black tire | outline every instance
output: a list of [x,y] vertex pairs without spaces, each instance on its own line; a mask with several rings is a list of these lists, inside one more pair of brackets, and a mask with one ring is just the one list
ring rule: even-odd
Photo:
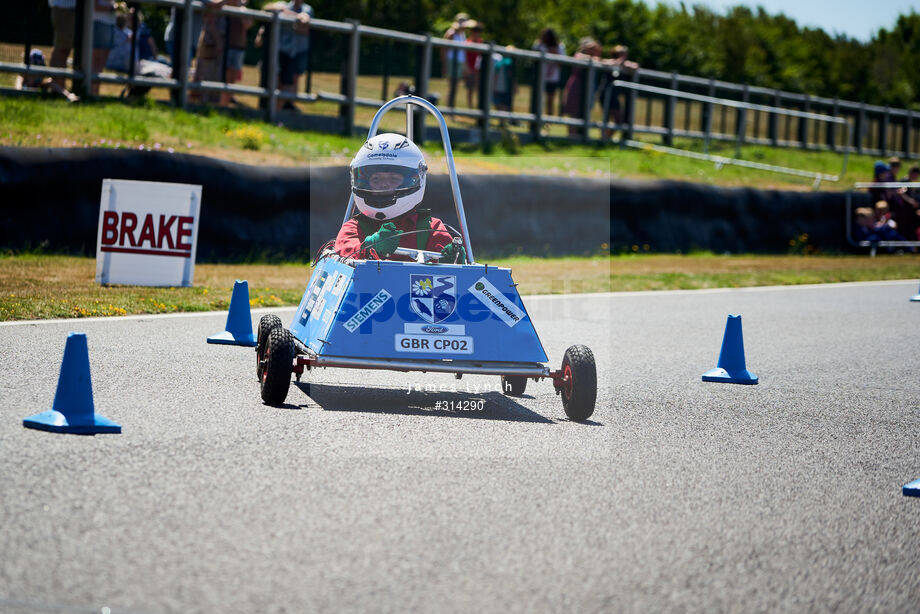
[[257,365],[257,381],[262,381],[262,369],[265,349],[267,346],[269,334],[272,329],[283,327],[280,319],[277,315],[271,314],[262,316],[260,320],[258,328],[256,351]]
[[501,376],[502,391],[505,395],[510,396],[519,397],[523,395],[527,384],[527,378],[523,376]]
[[563,375],[570,378],[569,382],[562,387],[561,394],[563,407],[568,418],[574,421],[586,421],[593,413],[595,408],[597,389],[597,377],[595,360],[592,351],[587,347],[580,344],[567,348],[562,363]]
[[290,385],[296,351],[291,333],[285,328],[279,327],[270,330],[263,358],[261,385],[261,396],[265,404],[273,406],[279,406],[283,404],[287,395]]

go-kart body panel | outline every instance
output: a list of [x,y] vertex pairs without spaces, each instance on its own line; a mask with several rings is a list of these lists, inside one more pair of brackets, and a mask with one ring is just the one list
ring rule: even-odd
[[507,269],[476,264],[425,264],[389,261],[352,261],[347,264],[337,257],[327,256],[318,263],[290,328],[295,337],[319,356],[358,358],[536,363],[547,362],[546,354]]

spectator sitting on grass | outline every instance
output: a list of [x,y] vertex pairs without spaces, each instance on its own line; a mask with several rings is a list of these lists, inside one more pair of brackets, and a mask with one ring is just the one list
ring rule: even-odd
[[[43,77],[39,75],[28,74],[24,76],[17,76],[15,85],[16,89],[30,88],[39,89],[43,91],[51,91],[64,97],[71,102],[76,102],[80,99],[57,83],[58,81],[49,77]],[[43,52],[39,49],[32,49],[30,53],[29,62],[30,66],[45,66],[45,57]]]
[[879,240],[890,241],[903,241],[904,237],[897,231],[897,224],[892,218],[888,203],[884,201],[877,201],[874,208],[875,218],[875,224],[874,228]]
[[880,240],[875,228],[876,222],[875,215],[873,209],[869,207],[860,207],[855,210],[856,224],[853,230],[853,239],[857,241],[876,241]]

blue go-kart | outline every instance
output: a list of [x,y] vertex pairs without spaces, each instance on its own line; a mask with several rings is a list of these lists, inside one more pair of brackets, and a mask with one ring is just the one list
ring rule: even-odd
[[[398,104],[406,107],[408,139],[412,139],[413,107],[417,106],[431,113],[439,121],[459,227],[453,242],[464,245],[467,263],[440,263],[438,252],[400,248],[395,252],[412,258],[412,262],[345,258],[326,248],[321,250],[313,273],[290,327],[284,328],[278,315],[262,316],[257,333],[257,371],[263,402],[273,406],[284,404],[293,373],[299,380],[305,370],[330,367],[452,373],[459,379],[464,374],[500,375],[503,393],[512,396],[523,395],[528,380],[551,379],[567,416],[574,421],[586,421],[594,412],[597,386],[596,366],[592,351],[584,345],[572,345],[565,352],[559,371],[545,366],[548,359],[508,269],[475,262],[446,124],[438,109],[424,98],[403,95],[384,104],[377,112],[369,128],[368,140],[376,135],[381,117]],[[349,220],[355,203],[352,194],[344,219]]]

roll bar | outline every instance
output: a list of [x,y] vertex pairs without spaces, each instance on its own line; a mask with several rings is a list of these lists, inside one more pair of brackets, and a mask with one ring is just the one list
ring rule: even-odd
[[[412,139],[413,114],[413,105],[425,109],[438,120],[448,168],[452,193],[468,263],[474,264],[475,260],[472,249],[455,166],[446,121],[435,105],[423,98],[411,95],[406,95],[392,99],[381,106],[375,114],[368,132],[368,140],[376,136],[379,124],[384,114],[395,106],[405,105],[407,117],[407,137]],[[354,194],[351,192],[344,219],[343,224],[349,220],[354,208]]]

